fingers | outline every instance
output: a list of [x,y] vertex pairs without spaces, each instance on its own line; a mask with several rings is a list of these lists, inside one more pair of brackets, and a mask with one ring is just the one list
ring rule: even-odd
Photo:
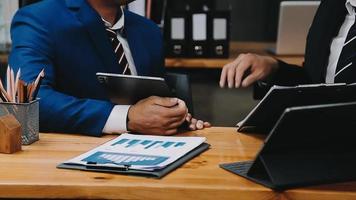
[[181,117],[185,118],[187,116],[188,110],[187,106],[186,106],[185,102],[179,99],[176,106],[171,108],[167,108],[163,109],[164,111],[163,116],[171,118],[174,117]]
[[223,88],[227,82],[229,87],[232,88],[233,86],[234,75],[235,71],[239,64],[243,59],[245,55],[246,54],[240,54],[234,61],[224,66],[220,77],[220,87]]
[[260,79],[258,73],[253,73],[251,74],[244,79],[242,83],[242,87],[247,87],[249,86]]
[[246,55],[243,61],[241,61],[237,69],[236,68],[235,81],[235,86],[236,88],[240,88],[241,87],[241,83],[244,81],[244,77],[247,72],[252,65],[253,65],[254,59],[252,55]]
[[190,124],[189,128],[191,128],[189,129],[193,131],[198,130],[202,130],[202,129],[211,127],[211,124],[208,122],[203,122],[202,120],[198,120],[194,118],[192,118]]
[[278,68],[278,64],[276,60],[266,57],[262,57],[255,54],[240,54],[238,58],[235,61],[224,66],[220,78],[220,87],[224,87],[227,82],[229,88],[234,88],[247,87],[255,82],[264,78],[270,74],[273,69]]
[[189,122],[192,120],[192,116],[189,112],[186,117],[186,121]]
[[204,122],[202,120],[198,120],[196,126],[198,130],[202,130],[204,127]]
[[225,65],[223,68],[220,78],[220,83],[219,83],[221,88],[224,88],[226,81],[226,77],[228,69],[228,65]]
[[224,66],[220,78],[220,87],[224,87],[227,81],[227,83],[229,88],[233,88],[234,87],[239,88],[241,85],[242,80],[244,76],[244,75],[252,65],[254,61],[254,55],[250,54],[240,54],[236,60],[235,61]]
[[195,131],[197,129],[196,124],[197,126],[197,122],[198,120],[194,118],[192,118],[189,126],[189,129]]
[[158,105],[160,106],[169,108],[177,105],[179,100],[177,98],[173,98],[163,97],[151,96],[153,97],[149,97],[148,100],[152,101],[153,104]]
[[235,68],[235,66],[229,68],[228,72],[227,73],[227,83],[229,88],[233,88],[235,80],[235,73],[237,67],[238,69],[238,64]]
[[180,126],[185,122],[185,119],[171,123],[166,127],[165,128],[170,130],[171,129],[176,129]]
[[204,127],[209,128],[212,126],[209,122],[204,122]]

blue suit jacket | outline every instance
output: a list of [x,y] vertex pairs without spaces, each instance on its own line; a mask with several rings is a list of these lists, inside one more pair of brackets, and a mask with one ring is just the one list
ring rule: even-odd
[[[110,103],[106,92],[98,82],[96,78],[96,72],[119,73],[118,61],[113,52],[111,44],[107,36],[100,15],[84,0],[46,0],[39,3],[20,9],[15,16],[12,23],[11,34],[13,45],[9,63],[15,69],[21,68],[22,74],[21,78],[28,82],[33,81],[44,67],[46,75],[39,92],[40,102],[40,126],[42,132],[82,133],[95,136],[100,136],[103,128],[115,104]],[[137,70],[139,75],[162,76],[164,72],[163,63],[163,54],[161,33],[158,27],[152,22],[129,11],[125,11],[125,27],[127,38]]]

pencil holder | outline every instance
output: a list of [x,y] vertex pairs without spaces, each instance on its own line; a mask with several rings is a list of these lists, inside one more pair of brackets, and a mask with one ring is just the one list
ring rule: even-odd
[[3,116],[8,114],[12,114],[18,120],[21,125],[22,133],[22,144],[25,145],[29,145],[39,140],[39,102],[40,101],[36,100],[29,103],[19,103],[21,104],[15,103],[0,103],[0,116]]

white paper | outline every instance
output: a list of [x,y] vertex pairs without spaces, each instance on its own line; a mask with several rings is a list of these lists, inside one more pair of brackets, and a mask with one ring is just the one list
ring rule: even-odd
[[227,20],[223,18],[217,18],[213,20],[213,39],[216,40],[226,40],[227,38]]
[[171,39],[176,40],[184,40],[185,38],[185,19],[183,18],[172,18],[171,21]]
[[207,40],[207,15],[205,14],[193,14],[193,28],[192,26],[193,32],[193,40],[196,41],[203,41]]
[[65,162],[67,164],[72,164],[89,165],[94,162],[96,166],[124,167],[127,166],[131,169],[143,170],[150,171],[163,168],[180,158],[207,140],[203,137],[179,137],[157,136],[148,136],[127,134],[123,134],[115,139],[108,142],[92,150]]
[[13,17],[15,13],[19,7],[19,1],[11,0],[0,0],[0,44],[9,44],[11,43],[10,32],[10,25]]

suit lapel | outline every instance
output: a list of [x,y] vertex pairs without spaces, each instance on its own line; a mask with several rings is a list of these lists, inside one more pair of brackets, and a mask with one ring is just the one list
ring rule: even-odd
[[138,75],[146,76],[150,75],[150,67],[148,63],[150,63],[150,56],[148,55],[148,51],[145,48],[145,41],[143,41],[143,39],[141,35],[143,30],[139,28],[139,24],[135,23],[133,14],[126,10],[124,10],[125,18],[125,25],[124,25],[126,33],[127,41],[129,45],[131,52],[136,68]]
[[345,20],[347,12],[347,10],[345,6],[345,0],[339,0],[335,1],[330,1],[334,3],[335,4],[328,6],[333,9],[333,12],[330,12],[331,17],[329,18],[330,20],[329,24],[330,23],[327,36],[327,40],[326,44],[328,45],[326,49],[328,50],[326,56],[327,54],[326,59],[324,59],[323,65],[325,66],[322,71],[322,77],[326,77],[327,66],[328,64],[328,59],[330,55],[330,50],[331,44],[333,40],[339,33],[341,27]]
[[315,26],[313,32],[313,38],[309,39],[313,42],[313,52],[306,52],[306,56],[310,55],[310,60],[314,60],[310,64],[309,69],[313,75],[311,80],[316,83],[325,81],[325,78],[327,69],[328,61],[330,54],[330,47],[334,37],[336,37],[345,19],[346,13],[345,0],[324,0],[322,2],[313,25]]
[[105,28],[101,20],[101,18],[95,10],[84,0],[67,0],[67,6],[72,9],[76,9],[77,11],[76,15],[79,20],[84,26],[88,33],[101,59],[104,66],[103,66],[107,71],[105,72],[117,73],[119,68],[116,62],[115,56],[112,50],[111,44],[107,38],[107,35],[105,31]]

